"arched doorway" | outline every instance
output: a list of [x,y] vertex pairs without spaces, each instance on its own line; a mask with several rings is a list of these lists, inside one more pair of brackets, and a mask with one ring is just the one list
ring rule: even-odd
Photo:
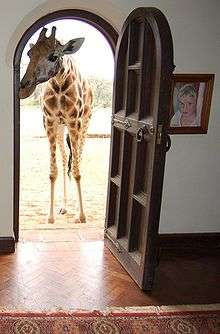
[[27,42],[30,38],[38,29],[46,24],[53,22],[60,19],[74,19],[83,21],[90,24],[102,33],[107,40],[114,54],[118,35],[115,29],[106,21],[102,18],[90,12],[82,10],[69,9],[55,12],[47,15],[41,18],[32,25],[23,35],[16,49],[14,57],[14,126],[14,190],[13,205],[14,209],[13,218],[13,224],[15,239],[17,242],[19,239],[19,193],[20,185],[19,187],[20,171],[20,100],[18,94],[19,85],[20,81],[20,63],[23,50]]
[[[113,108],[111,138],[109,181],[107,200],[107,210],[105,226],[105,236],[106,244],[136,282],[141,289],[149,291],[152,289],[157,260],[158,242],[158,233],[165,163],[166,153],[170,146],[169,136],[167,130],[171,92],[172,73],[174,69],[173,60],[173,45],[171,31],[166,18],[159,9],[151,7],[147,8],[141,7],[134,10],[127,18],[119,35],[116,48],[117,32],[105,21],[106,28],[105,33],[110,45],[116,49],[115,56],[115,72],[113,90]],[[15,188],[14,196],[15,212],[14,227],[16,240],[18,240],[18,219],[19,187],[19,116],[19,104],[18,89],[20,81],[19,65],[21,53],[23,49],[22,43],[30,37],[28,31],[21,40],[16,51],[14,64],[15,134],[14,138],[15,162],[14,174]],[[54,13],[36,23],[37,28],[60,17]],[[71,18],[68,10],[66,16],[61,12],[64,18]],[[72,18],[82,18],[74,12]],[[93,20],[87,19],[87,23],[94,24]],[[96,28],[104,29],[96,22]],[[33,25],[29,30],[33,29]]]

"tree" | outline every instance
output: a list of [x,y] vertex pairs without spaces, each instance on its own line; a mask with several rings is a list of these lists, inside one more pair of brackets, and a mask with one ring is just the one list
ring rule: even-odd
[[91,76],[88,78],[90,83],[91,84],[94,96],[94,107],[102,107],[106,108],[107,107],[111,107],[112,101],[112,81],[94,76]]

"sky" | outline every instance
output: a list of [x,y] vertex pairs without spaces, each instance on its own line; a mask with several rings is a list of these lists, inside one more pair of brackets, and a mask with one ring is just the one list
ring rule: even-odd
[[[44,26],[48,29],[46,36],[50,35],[52,26],[57,26],[56,38],[63,44],[70,40],[75,38],[84,37],[85,41],[79,51],[74,54],[74,58],[75,58],[80,68],[81,73],[87,76],[91,75],[95,75],[99,77],[104,79],[113,80],[114,70],[114,60],[112,51],[106,39],[97,29],[90,25],[86,23],[79,20],[67,19],[63,20],[59,20],[48,24]],[[29,59],[27,55],[27,52],[30,48],[29,44],[31,43],[35,44],[38,38],[40,32],[42,28],[40,28],[30,39],[24,49],[22,56],[21,63],[28,64]]]

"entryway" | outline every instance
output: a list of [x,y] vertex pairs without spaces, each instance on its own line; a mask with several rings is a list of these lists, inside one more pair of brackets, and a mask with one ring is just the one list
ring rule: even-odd
[[[124,24],[118,40],[115,58],[115,71],[113,101],[112,140],[110,156],[110,162],[105,230],[107,245],[118,260],[126,269],[141,289],[149,291],[152,289],[157,261],[158,243],[157,243],[165,160],[168,141],[167,128],[169,112],[169,106],[171,91],[171,76],[174,68],[173,61],[173,51],[172,38],[168,22],[163,14],[157,8],[136,8],[128,17]],[[18,137],[19,131],[19,106],[18,89],[20,81],[18,66],[22,49],[22,42],[15,56],[15,156],[14,223],[15,236],[18,241],[19,159],[19,151],[20,145]],[[116,43],[117,35],[112,27],[106,22],[107,29],[100,28],[114,49]],[[89,15],[90,23],[94,22]],[[97,23],[95,27],[101,27]],[[28,33],[24,36],[28,38]]]
[[[37,86],[36,90],[29,98],[21,100],[20,109],[20,203],[19,214],[20,240],[33,240],[63,241],[72,234],[80,240],[103,240],[106,204],[109,158],[111,127],[112,101],[112,87],[114,71],[114,62],[113,53],[107,40],[96,28],[80,20],[60,19],[43,26],[50,32],[54,25],[57,29],[56,38],[60,41],[67,41],[82,35],[86,39],[82,47],[73,57],[79,67],[81,74],[88,78],[93,91],[93,110],[83,151],[81,165],[83,200],[87,220],[86,224],[78,224],[74,223],[78,213],[78,198],[74,179],[67,178],[67,214],[59,214],[63,198],[63,190],[62,159],[59,149],[57,148],[58,177],[56,183],[55,193],[56,213],[56,219],[55,224],[48,224],[49,200],[50,195],[49,164],[50,159],[48,145],[48,139],[43,124],[43,114],[41,109],[40,100],[42,85]],[[20,68],[22,77],[30,60],[27,55],[31,44],[35,44],[42,28],[35,32],[23,50]],[[65,148],[67,156],[70,152],[67,143]]]
[[[18,240],[20,223],[20,240],[59,240],[65,241],[68,233],[63,229],[76,229],[70,233],[75,234],[80,240],[103,239],[104,232],[105,208],[109,159],[109,149],[111,126],[111,104],[113,72],[113,58],[117,37],[117,33],[109,23],[92,13],[79,10],[65,10],[50,14],[36,22],[23,36],[17,48],[14,61],[15,86],[15,140],[14,145],[15,149],[14,216],[14,229],[16,240]],[[82,53],[77,60],[84,75],[90,76],[95,94],[94,109],[83,154],[82,169],[84,194],[87,210],[87,225],[74,224],[74,215],[77,211],[77,196],[74,181],[69,184],[68,195],[69,199],[68,212],[65,216],[57,214],[56,225],[47,224],[47,219],[49,200],[49,183],[48,172],[49,160],[47,139],[43,128],[42,115],[39,105],[35,106],[37,98],[32,97],[27,105],[20,105],[20,101],[16,98],[19,85],[20,69],[20,60],[24,68],[27,57],[21,59],[23,48],[26,55],[28,47],[27,42],[33,34],[33,43],[39,28],[46,25],[51,28],[53,24],[58,26],[61,37],[74,38],[77,31],[86,37],[88,54]],[[58,206],[61,202],[62,182],[58,179],[57,190],[57,211],[59,211]],[[62,174],[61,161],[59,167],[59,174]],[[20,171],[20,184],[19,181],[19,165],[21,166]],[[72,30],[74,36],[69,36]],[[59,233],[52,233],[55,229]],[[102,94],[104,89],[107,95]]]

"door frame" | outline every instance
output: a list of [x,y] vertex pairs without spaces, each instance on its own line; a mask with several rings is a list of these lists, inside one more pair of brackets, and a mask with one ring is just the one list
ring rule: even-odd
[[66,9],[64,10],[60,10],[46,15],[40,18],[27,29],[22,36],[16,48],[13,61],[13,103],[13,132],[14,136],[13,143],[13,157],[14,155],[13,164],[13,228],[15,240],[17,243],[19,239],[19,202],[20,198],[19,194],[20,186],[20,101],[18,93],[20,81],[20,63],[23,50],[31,36],[42,26],[60,19],[73,19],[85,22],[91,25],[102,33],[108,42],[114,55],[118,38],[118,33],[110,23],[101,17],[89,11],[77,9]]

